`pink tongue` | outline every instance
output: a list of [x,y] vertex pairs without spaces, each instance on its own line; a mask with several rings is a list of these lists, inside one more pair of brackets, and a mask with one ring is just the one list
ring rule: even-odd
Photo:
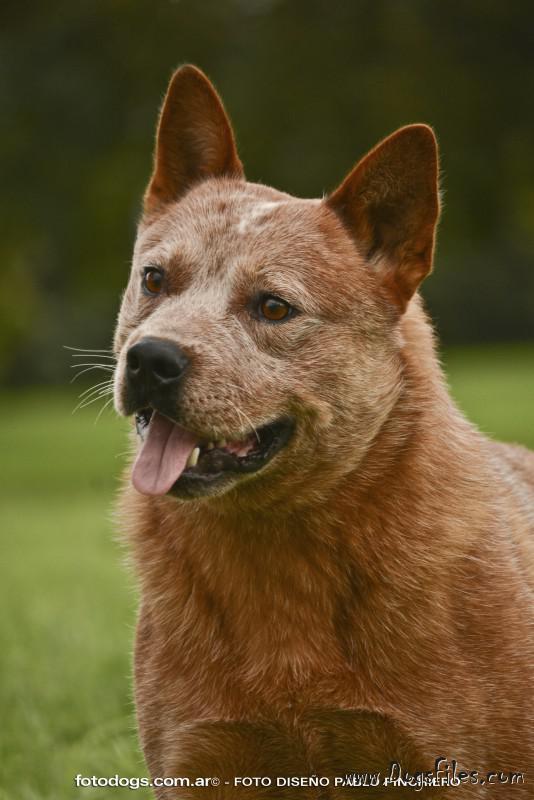
[[189,456],[197,443],[197,438],[192,434],[159,413],[155,410],[150,421],[144,442],[134,464],[132,474],[132,482],[137,491],[146,495],[163,495],[167,493],[183,471]]

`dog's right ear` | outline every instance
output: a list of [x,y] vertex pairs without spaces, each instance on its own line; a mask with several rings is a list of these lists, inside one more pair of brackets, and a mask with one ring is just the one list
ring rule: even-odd
[[196,183],[210,176],[222,176],[243,177],[243,169],[237,153],[232,127],[217,92],[203,72],[191,65],[185,65],[178,69],[171,79],[160,116],[157,130],[154,169],[144,199],[145,212],[149,213],[177,199]]

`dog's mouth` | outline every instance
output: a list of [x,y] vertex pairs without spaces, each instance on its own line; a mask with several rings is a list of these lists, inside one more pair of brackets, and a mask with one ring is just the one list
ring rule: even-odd
[[164,495],[170,492],[180,495],[199,495],[212,492],[217,483],[227,483],[230,478],[259,471],[287,444],[294,428],[294,419],[285,416],[252,431],[239,440],[221,439],[212,441],[201,438],[151,407],[137,411],[135,416],[138,435],[142,441],[141,448],[133,467],[132,481],[137,491],[147,495]]

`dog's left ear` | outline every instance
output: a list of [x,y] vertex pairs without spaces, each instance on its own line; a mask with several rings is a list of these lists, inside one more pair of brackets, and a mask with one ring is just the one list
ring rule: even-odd
[[390,299],[403,311],[419,284],[432,268],[435,231],[439,210],[437,143],[432,129],[425,125],[418,124],[401,128],[382,142],[360,161],[339,187],[326,201],[327,205],[338,214],[366,258],[379,274],[382,284]]
[[184,65],[175,72],[170,82],[159,119],[153,173],[144,197],[145,212],[150,212],[178,199],[192,186],[205,178],[219,176],[243,177],[243,168],[237,153],[233,131],[223,105],[214,87],[202,71],[192,65]]

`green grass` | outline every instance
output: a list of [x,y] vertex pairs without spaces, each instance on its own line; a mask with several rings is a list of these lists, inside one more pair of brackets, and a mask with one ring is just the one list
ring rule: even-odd
[[[75,402],[73,393],[39,392],[5,396],[0,400],[2,468],[1,482],[3,578],[0,590],[2,612],[0,676],[2,719],[0,738],[0,798],[12,800],[60,800],[74,798],[109,798],[110,789],[75,789],[73,775],[140,776],[146,774],[136,740],[131,689],[130,655],[136,604],[131,579],[123,567],[124,553],[114,539],[111,515],[114,493],[121,467],[120,453],[128,449],[124,423],[104,413],[95,427],[95,407],[71,415]],[[128,789],[113,789],[114,798],[133,796]],[[142,800],[152,795],[139,789],[134,795]]]
[[[113,498],[122,461],[116,456],[127,449],[124,423],[105,412],[95,427],[96,412],[88,408],[72,416],[73,394],[47,391],[7,394],[0,398],[2,470],[0,489],[2,513],[2,558],[4,573],[0,589],[2,615],[0,623],[0,683],[2,718],[0,733],[0,800],[70,800],[74,798],[100,800],[133,797],[128,789],[74,789],[73,778],[78,772],[85,776],[142,776],[145,772],[137,742],[131,692],[131,649],[136,601],[131,579],[123,565],[123,550],[115,543],[111,514]],[[534,346],[454,350],[446,356],[453,392],[462,407],[488,434],[534,446]],[[151,794],[140,789],[134,797],[144,800]]]
[[534,449],[534,345],[503,346],[465,348],[449,351],[446,356],[445,363],[450,380],[452,392],[459,405],[471,420],[475,422],[484,433],[495,438],[523,444]]

